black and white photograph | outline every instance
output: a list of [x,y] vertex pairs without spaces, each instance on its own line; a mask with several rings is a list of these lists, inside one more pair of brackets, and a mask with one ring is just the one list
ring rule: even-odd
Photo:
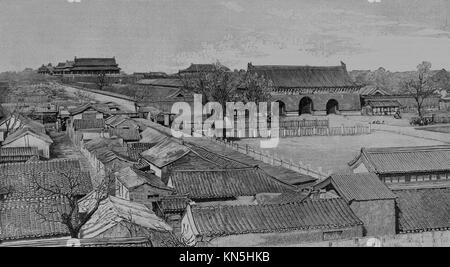
[[[276,262],[270,248],[346,247],[450,247],[450,0],[0,0],[0,247],[147,247],[181,251],[171,256],[177,263]],[[211,247],[223,252],[212,253]]]

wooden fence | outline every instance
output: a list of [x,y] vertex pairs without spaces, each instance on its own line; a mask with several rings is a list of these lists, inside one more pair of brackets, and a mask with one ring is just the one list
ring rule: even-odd
[[277,156],[250,146],[248,145],[240,145],[235,142],[229,142],[213,138],[210,139],[220,144],[233,149],[234,150],[247,155],[255,159],[274,166],[280,166],[293,171],[306,175],[308,175],[319,180],[324,179],[330,176],[332,172],[326,172],[320,167],[315,169],[309,164],[305,164],[301,161],[297,162],[292,161],[292,159],[284,159]]
[[[297,137],[324,136],[349,136],[366,135],[371,133],[372,129],[370,125],[368,126],[358,126],[348,127],[344,126],[338,127],[310,127],[288,128],[279,128],[267,130],[259,129],[249,129],[248,127],[243,129],[230,129],[226,131],[226,136],[232,138],[262,138],[277,137],[277,136],[273,135],[274,131],[278,131],[278,138]],[[223,136],[220,130],[216,131],[216,136]],[[201,134],[202,135],[212,136],[204,131]],[[195,131],[198,133],[200,131]]]

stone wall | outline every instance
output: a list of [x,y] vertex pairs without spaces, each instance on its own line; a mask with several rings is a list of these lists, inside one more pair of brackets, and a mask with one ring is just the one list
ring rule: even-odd
[[300,101],[305,97],[308,97],[312,100],[314,113],[316,115],[326,115],[328,101],[332,100],[336,100],[339,105],[339,111],[356,111],[360,112],[361,108],[360,95],[353,93],[345,93],[333,94],[320,94],[300,95],[296,95],[274,94],[271,101],[281,101],[285,104],[287,112],[297,112],[298,114]]
[[351,203],[350,207],[357,217],[363,221],[364,225],[364,235],[373,236],[377,236],[394,235],[396,231],[395,201],[393,199],[391,200],[360,201],[355,201]]
[[301,231],[292,231],[281,233],[272,233],[250,234],[234,235],[215,238],[207,241],[199,242],[197,246],[224,247],[273,247],[280,246],[280,247],[297,245],[303,242],[311,242],[329,240],[336,238],[346,239],[354,237],[362,237],[362,226],[356,226],[354,227],[337,229]]
[[[409,234],[405,234],[390,236],[385,236],[377,239],[381,240],[380,246],[383,247],[450,247],[450,231],[434,231],[436,232],[413,233]],[[335,241],[324,242],[320,242],[305,244],[299,244],[298,247],[368,247],[367,243],[373,237],[365,237],[363,238],[359,238]]]

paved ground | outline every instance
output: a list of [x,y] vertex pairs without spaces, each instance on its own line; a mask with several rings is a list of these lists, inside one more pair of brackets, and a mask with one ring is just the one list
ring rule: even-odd
[[74,146],[68,136],[65,132],[61,132],[57,133],[53,132],[49,134],[54,142],[52,145],[50,153],[51,153],[51,158],[56,158],[76,159],[80,161],[81,166],[82,170],[87,170],[90,174],[93,185],[97,184],[101,177],[98,176],[86,157]]
[[[360,136],[345,136],[323,137],[298,137],[281,139],[278,147],[274,149],[265,149],[266,152],[274,153],[282,158],[291,159],[295,162],[300,161],[306,164],[310,164],[315,169],[322,167],[324,171],[338,171],[348,169],[347,164],[350,161],[357,155],[362,147],[386,147],[440,145],[446,144],[442,142],[413,137],[387,132],[376,132],[372,134]],[[259,149],[259,139],[246,139],[238,142],[241,144],[248,144]]]
[[444,125],[436,125],[424,127],[418,128],[415,129],[420,130],[435,132],[442,133],[449,133],[450,135],[450,125],[448,124]]
[[[92,92],[88,92],[89,96],[100,102],[113,102],[119,105],[122,109],[131,111],[135,110],[135,107],[134,102],[110,96],[100,94]],[[70,96],[74,97],[76,92],[82,92],[86,93],[86,91],[70,86],[64,85],[63,85],[58,85],[67,92]]]

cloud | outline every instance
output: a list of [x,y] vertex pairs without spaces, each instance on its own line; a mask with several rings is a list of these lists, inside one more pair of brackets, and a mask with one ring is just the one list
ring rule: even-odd
[[67,0],[68,3],[81,3],[81,0]]
[[369,3],[381,3],[381,0],[368,0]]
[[230,1],[224,2],[226,1],[220,3],[220,4],[230,10],[234,11],[238,13],[240,13],[244,11],[244,8],[235,2]]

